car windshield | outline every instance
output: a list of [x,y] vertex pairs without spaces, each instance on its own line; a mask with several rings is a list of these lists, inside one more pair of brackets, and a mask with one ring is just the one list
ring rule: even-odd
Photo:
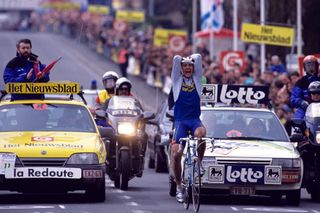
[[276,115],[271,112],[248,110],[203,110],[201,115],[201,119],[207,131],[207,136],[210,137],[225,139],[258,140],[267,140],[274,141],[289,142],[289,139],[282,125]]
[[53,104],[36,103],[32,104],[19,104],[5,105],[0,107],[0,132],[17,131],[48,131],[81,132],[95,132],[95,126],[93,120],[90,115],[88,110],[82,106],[66,104]]

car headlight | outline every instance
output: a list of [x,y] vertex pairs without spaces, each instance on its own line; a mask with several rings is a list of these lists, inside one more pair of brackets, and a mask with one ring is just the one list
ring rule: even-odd
[[290,168],[297,168],[301,167],[301,159],[299,158],[295,159],[272,159],[272,165],[281,166],[281,167]]
[[73,154],[68,160],[66,164],[84,164],[97,164],[99,163],[97,155],[94,153],[76,153],[78,154]]
[[316,133],[316,141],[319,145],[320,143],[320,132],[318,130]]
[[131,123],[127,122],[119,122],[118,125],[118,132],[119,134],[128,135],[134,135],[136,130],[135,126]]

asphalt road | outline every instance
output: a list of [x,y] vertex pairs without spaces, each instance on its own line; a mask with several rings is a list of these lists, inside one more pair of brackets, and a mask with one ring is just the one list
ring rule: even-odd
[[[0,192],[0,212],[12,213],[16,212],[45,213],[59,213],[63,212],[70,213],[91,213],[108,212],[119,213],[123,212],[134,213],[186,212],[182,205],[178,204],[168,193],[168,174],[157,174],[153,170],[146,168],[142,178],[136,178],[130,181],[128,191],[122,191],[114,188],[112,182],[107,181],[106,186],[106,199],[104,203],[91,203],[86,201],[82,192],[77,192],[64,195],[59,194],[53,195],[20,194],[4,191]],[[68,80],[78,82],[86,88],[90,86],[91,80],[97,80],[100,88],[103,87],[99,79],[106,70],[114,70],[118,71],[118,67],[114,64],[90,50],[84,45],[75,40],[71,40],[60,35],[0,32],[0,63],[1,75],[6,64],[15,54],[15,44],[17,40],[24,37],[31,38],[33,45],[33,52],[39,55],[42,63],[49,63],[53,60],[61,56],[62,60],[56,65],[51,75],[51,81]],[[320,213],[320,204],[311,202],[310,197],[304,190],[302,196],[302,201],[300,207],[291,207],[286,205],[284,198],[278,203],[272,203],[268,198],[264,197],[238,198],[240,197],[205,197],[200,208],[200,212],[267,212]],[[159,104],[165,100],[165,96],[155,89],[146,85],[144,81],[139,78],[131,77],[134,87],[134,91],[147,108],[154,111]],[[1,77],[0,84],[0,89],[5,88]]]

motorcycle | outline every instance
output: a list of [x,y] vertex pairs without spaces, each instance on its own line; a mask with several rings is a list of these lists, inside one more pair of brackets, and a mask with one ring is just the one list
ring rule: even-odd
[[[110,99],[106,113],[107,122],[114,128],[114,135],[110,136],[106,141],[107,155],[107,174],[109,175],[110,179],[114,181],[115,187],[123,190],[127,190],[129,180],[135,177],[142,177],[144,166],[144,157],[146,148],[147,138],[144,129],[144,127],[147,122],[155,117],[154,113],[147,111],[143,112],[142,108],[137,100],[129,96],[115,96]],[[101,114],[100,112],[96,112],[97,114]]]
[[291,141],[295,141],[298,142],[297,148],[300,153],[302,159],[304,164],[304,171],[302,187],[306,188],[307,192],[311,195],[312,200],[315,201],[320,202],[320,103],[311,103],[307,108],[304,120],[298,119],[293,119],[292,125],[295,133],[291,137]]

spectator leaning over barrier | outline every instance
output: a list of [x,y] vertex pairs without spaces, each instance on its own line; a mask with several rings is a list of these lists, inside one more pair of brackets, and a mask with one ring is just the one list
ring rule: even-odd
[[282,73],[286,73],[288,72],[285,67],[281,62],[279,56],[275,55],[274,54],[271,58],[271,67],[270,67],[273,72]]

